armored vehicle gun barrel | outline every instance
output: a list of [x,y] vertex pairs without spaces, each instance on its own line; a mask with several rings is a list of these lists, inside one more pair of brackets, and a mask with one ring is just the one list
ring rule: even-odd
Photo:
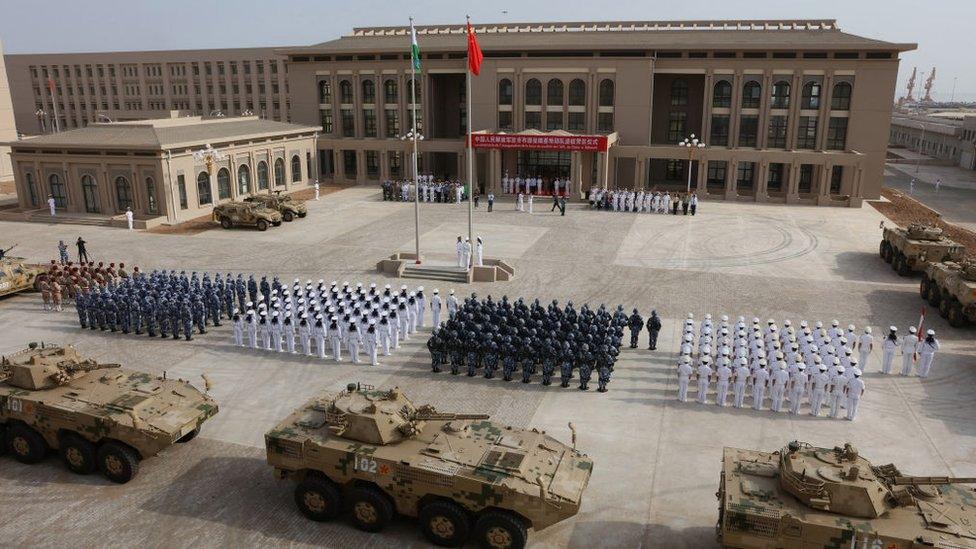
[[891,485],[911,485],[915,486],[926,485],[965,484],[976,484],[976,477],[948,477],[944,476],[940,477],[908,476],[897,476],[890,479]]
[[490,416],[486,414],[468,414],[446,413],[426,413],[420,412],[410,417],[410,419],[418,421],[440,421],[463,420],[486,420],[490,418]]

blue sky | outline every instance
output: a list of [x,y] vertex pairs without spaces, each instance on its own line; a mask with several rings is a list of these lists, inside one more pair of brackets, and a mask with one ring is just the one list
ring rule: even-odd
[[834,18],[845,31],[890,41],[919,43],[919,50],[904,55],[898,93],[902,95],[905,81],[913,66],[926,73],[934,66],[938,67],[934,93],[937,99],[949,99],[955,77],[955,99],[976,100],[976,64],[972,59],[972,24],[976,19],[976,0],[937,0],[928,2],[897,0],[740,0],[685,2],[662,2],[649,0],[581,1],[492,0],[477,2],[441,0],[391,1],[275,0],[0,0],[0,37],[8,53],[61,52],[305,45],[332,39],[357,26],[406,24],[408,15],[413,15],[419,24],[461,22],[466,14],[481,22],[565,20]]

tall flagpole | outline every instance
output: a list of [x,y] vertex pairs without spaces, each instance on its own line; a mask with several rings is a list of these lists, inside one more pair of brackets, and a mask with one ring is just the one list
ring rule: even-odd
[[[469,189],[468,196],[468,216],[469,242],[473,250],[475,244],[475,239],[473,233],[473,197],[474,191],[472,125],[473,127],[472,98],[473,92],[471,84],[470,49],[468,50],[469,66],[466,71],[466,93],[467,111],[466,109],[467,143],[468,185]],[[469,254],[468,261],[468,267],[471,267],[471,258],[472,254]],[[467,23],[470,26],[470,17],[466,15]]]
[[[418,163],[419,161],[416,98],[415,80],[417,69],[417,64],[414,58],[414,53],[412,48],[411,50],[411,95],[412,127],[413,157],[413,177],[415,201],[415,242],[416,264],[421,264],[420,253],[420,234],[419,211],[419,172]],[[415,35],[413,17],[410,17],[411,39],[411,48]]]

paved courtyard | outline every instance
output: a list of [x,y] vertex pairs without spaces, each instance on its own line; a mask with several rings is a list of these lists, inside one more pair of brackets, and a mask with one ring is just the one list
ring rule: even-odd
[[[929,380],[879,375],[877,352],[866,370],[867,391],[855,422],[678,403],[673,368],[680,322],[687,313],[788,319],[872,325],[879,340],[889,323],[905,328],[919,316],[918,280],[900,278],[877,257],[880,215],[872,208],[842,209],[708,202],[695,217],[592,212],[572,204],[563,218],[539,204],[534,215],[515,212],[511,203],[498,203],[490,215],[481,207],[475,214],[476,231],[486,242],[486,256],[503,258],[517,269],[514,282],[455,286],[458,293],[583,302],[640,308],[645,317],[655,307],[665,322],[658,351],[623,349],[608,394],[430,373],[424,337],[411,339],[394,357],[377,367],[248,352],[232,346],[227,325],[189,343],[78,330],[73,309],[60,314],[42,313],[36,294],[0,299],[0,352],[9,353],[38,340],[75,344],[83,353],[134,368],[199,381],[203,372],[212,379],[221,410],[193,443],[176,447],[145,463],[140,478],[118,487],[98,476],[72,476],[54,457],[35,467],[0,458],[0,545],[38,546],[251,547],[268,545],[351,547],[424,546],[415,522],[401,519],[381,535],[365,535],[345,523],[319,524],[302,519],[292,504],[292,484],[275,481],[263,459],[263,433],[312,393],[360,381],[381,387],[398,386],[417,403],[432,402],[441,411],[489,412],[495,421],[543,429],[568,443],[570,420],[578,427],[578,446],[597,462],[580,515],[529,537],[532,545],[558,547],[713,547],[717,490],[723,445],[773,450],[796,438],[826,447],[850,441],[874,462],[893,462],[908,474],[976,476],[976,329],[953,330],[934,313],[925,318],[944,343]],[[150,268],[267,273],[292,278],[397,283],[373,272],[376,261],[394,251],[413,251],[413,204],[380,202],[379,191],[353,187],[310,203],[310,217],[266,232],[212,230],[188,236],[57,225],[0,223],[0,244],[19,242],[17,252],[39,262],[55,256],[57,240],[84,237],[96,259]],[[422,206],[422,248],[431,261],[452,262],[456,234],[467,234],[466,208],[442,204]],[[448,291],[443,283],[409,280],[411,284]]]

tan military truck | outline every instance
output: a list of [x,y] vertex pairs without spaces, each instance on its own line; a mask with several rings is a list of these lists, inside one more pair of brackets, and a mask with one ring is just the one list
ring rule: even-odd
[[963,246],[947,238],[940,227],[918,223],[912,223],[905,229],[898,227],[883,227],[883,236],[879,251],[881,258],[889,264],[901,276],[908,276],[913,272],[924,272],[927,264],[931,262],[954,261],[963,257],[965,250]]
[[269,226],[280,226],[282,222],[282,215],[278,211],[267,208],[263,204],[239,201],[230,201],[215,206],[213,212],[213,219],[219,222],[224,229],[229,229],[236,225],[254,226],[260,231],[266,231]]
[[8,256],[0,260],[0,296],[6,295],[23,291],[37,289],[38,277],[46,272],[45,266],[27,263],[21,258]]
[[192,441],[206,420],[217,413],[218,407],[214,400],[185,381],[155,377],[145,373],[121,369],[118,364],[103,364],[84,358],[72,347],[31,344],[28,349],[3,357],[0,363],[0,437],[5,443],[1,446],[17,460],[26,464],[38,463],[52,450],[57,450],[69,470],[79,474],[88,474],[98,469],[110,480],[117,483],[126,483],[138,474],[141,460],[154,456],[174,443]]
[[304,201],[298,200],[289,195],[277,191],[275,194],[259,194],[250,196],[245,199],[246,202],[261,204],[272,210],[278,211],[281,215],[284,222],[290,222],[296,218],[304,218],[307,214],[307,208]]
[[485,415],[439,413],[429,405],[416,407],[397,389],[382,391],[353,383],[340,393],[324,393],[310,400],[265,435],[267,458],[277,477],[297,481],[294,498],[300,512],[313,521],[333,520],[344,507],[350,509],[353,523],[362,530],[373,532],[383,529],[396,513],[418,518],[423,532],[433,544],[460,547],[471,536],[484,547],[519,548],[526,544],[528,528],[539,530],[577,514],[594,465],[591,459],[542,432],[490,423]]
[[866,548],[871,549],[976,548],[976,491],[960,484],[976,483],[976,478],[926,477],[905,476],[892,464],[875,466],[865,459],[849,444],[833,448],[820,448],[795,441],[775,453],[725,447],[718,493],[719,515],[716,529],[719,542],[725,548],[748,549]]
[[970,260],[961,262],[946,262],[930,263],[922,277],[920,288],[921,297],[929,302],[933,307],[937,307],[940,313],[952,327],[962,327],[969,323],[976,323],[976,262]]

